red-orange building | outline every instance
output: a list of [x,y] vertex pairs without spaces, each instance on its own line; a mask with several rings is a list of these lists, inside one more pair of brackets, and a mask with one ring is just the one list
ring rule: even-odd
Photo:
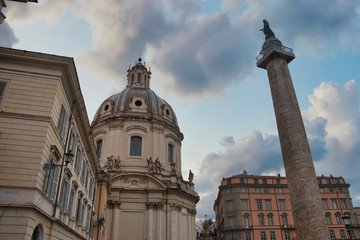
[[[219,188],[218,196],[214,204],[214,210],[216,214],[216,224],[219,240],[291,240],[296,239],[296,235],[288,187],[286,177],[276,176],[261,176],[247,175],[245,170],[244,173],[223,179]],[[328,223],[329,231],[332,239],[346,239],[350,237],[341,217],[346,213],[351,217],[352,225],[351,231],[353,240],[360,236],[359,224],[356,220],[354,210],[348,189],[351,186],[341,177],[332,177],[320,176],[318,180],[319,185],[324,208],[324,214]]]

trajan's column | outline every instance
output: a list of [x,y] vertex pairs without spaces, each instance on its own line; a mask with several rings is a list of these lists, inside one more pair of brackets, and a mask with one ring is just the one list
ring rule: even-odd
[[260,54],[257,58],[257,67],[262,68],[267,70],[271,91],[283,158],[288,184],[295,224],[296,234],[298,240],[326,240],[330,239],[318,186],[314,167],[306,134],[291,77],[287,64],[295,58],[292,49],[283,46],[281,42],[276,38],[267,21],[263,19],[264,25],[263,31],[266,37]]

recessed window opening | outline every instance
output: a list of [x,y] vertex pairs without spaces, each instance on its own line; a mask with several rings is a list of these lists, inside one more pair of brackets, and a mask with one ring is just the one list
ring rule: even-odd
[[130,156],[141,156],[142,144],[142,138],[138,136],[133,136],[132,138],[131,136],[130,149]]
[[137,80],[137,85],[141,85],[141,73],[138,73]]
[[136,106],[140,107],[142,105],[142,101],[140,100],[136,100],[135,103]]
[[174,146],[172,144],[168,144],[168,162],[173,162],[174,161],[173,156]]

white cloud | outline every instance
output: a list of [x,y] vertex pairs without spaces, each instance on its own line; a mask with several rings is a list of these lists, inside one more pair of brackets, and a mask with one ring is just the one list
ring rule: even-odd
[[15,35],[13,30],[5,20],[1,25],[0,23],[0,46],[5,47],[12,47],[16,42],[17,44],[18,40]]

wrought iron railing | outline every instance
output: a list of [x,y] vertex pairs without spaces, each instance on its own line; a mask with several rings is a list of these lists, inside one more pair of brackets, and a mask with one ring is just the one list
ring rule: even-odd
[[257,61],[261,60],[264,55],[273,49],[278,49],[291,54],[294,55],[293,49],[290,48],[282,45],[278,43],[271,43],[264,48],[266,49],[262,49],[262,50],[256,58]]

